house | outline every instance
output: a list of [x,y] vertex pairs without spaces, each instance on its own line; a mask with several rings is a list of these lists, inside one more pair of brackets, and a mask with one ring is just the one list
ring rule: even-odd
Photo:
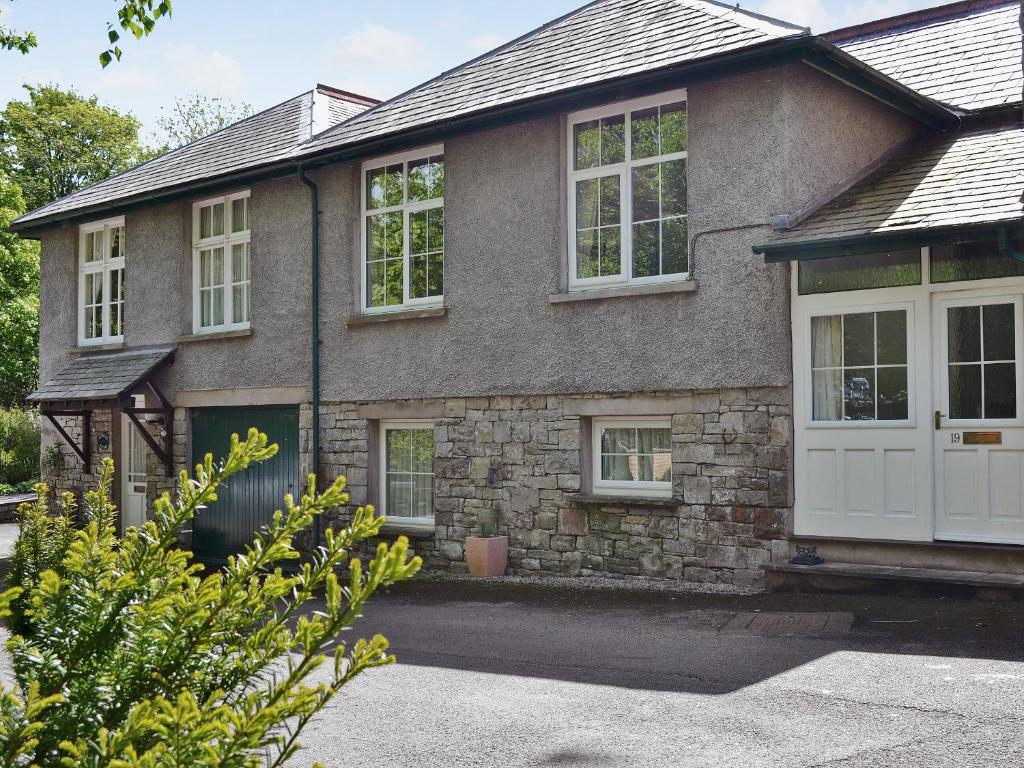
[[283,446],[279,457],[240,478],[195,524],[192,547],[213,562],[238,549],[307,471],[348,476],[353,503],[376,503],[434,568],[463,569],[463,541],[493,509],[509,537],[514,573],[616,574],[750,585],[784,569],[798,547],[813,545],[830,561],[867,567],[905,565],[1024,574],[1024,269],[1020,231],[1024,185],[1020,3],[970,0],[818,36],[796,26],[707,0],[598,0],[384,103],[323,86],[17,219],[14,229],[42,241],[41,387],[34,397],[48,418],[46,472],[57,487],[78,490],[93,479],[100,456],[117,458],[124,524],[139,522],[178,469],[225,448],[229,435],[255,424]]

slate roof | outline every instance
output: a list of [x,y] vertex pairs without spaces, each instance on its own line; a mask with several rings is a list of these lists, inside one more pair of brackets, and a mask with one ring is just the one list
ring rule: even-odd
[[1013,222],[1024,218],[1024,128],[1016,126],[951,134],[941,134],[910,147],[868,179],[838,197],[793,229],[780,232],[767,244],[768,248],[833,240],[914,232],[943,227]]
[[79,357],[73,361],[56,376],[29,396],[28,400],[39,403],[54,402],[107,400],[117,399],[128,393],[174,353],[173,346],[141,350],[120,352],[115,354]]
[[959,3],[949,6],[949,14],[939,15],[942,9],[894,18],[895,26],[883,29],[884,22],[876,22],[830,33],[825,36],[843,50],[905,85],[942,103],[965,110],[974,110],[1021,102],[1023,86],[1020,2],[984,3]]
[[150,161],[36,209],[15,220],[14,224],[26,223],[54,214],[106,203],[111,203],[147,193],[247,169],[289,158],[298,145],[310,139],[314,132],[313,119],[313,98],[328,98],[327,127],[359,114],[367,108],[366,100],[358,102],[332,89],[319,88],[305,93],[231,125],[197,141],[166,153]]
[[311,153],[398,132],[402,130],[605,81],[709,57],[782,38],[808,35],[808,30],[709,0],[599,0],[386,102],[314,138],[301,152]]

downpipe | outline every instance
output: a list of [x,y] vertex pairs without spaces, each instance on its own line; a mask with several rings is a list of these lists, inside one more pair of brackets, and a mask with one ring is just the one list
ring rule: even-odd
[[[298,164],[298,178],[310,191],[311,239],[311,403],[312,412],[311,435],[311,457],[312,471],[317,475],[319,487],[320,451],[320,327],[319,323],[320,309],[320,242],[319,223],[320,219],[318,186],[305,175],[306,168],[304,164]],[[321,544],[321,516],[317,516],[314,528],[315,547],[319,548]]]

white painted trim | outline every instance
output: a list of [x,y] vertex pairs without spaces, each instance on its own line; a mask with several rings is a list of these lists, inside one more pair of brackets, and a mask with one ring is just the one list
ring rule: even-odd
[[[251,207],[247,204],[248,229],[232,233],[233,217],[232,204],[235,200],[251,198],[249,189],[232,193],[194,202],[192,206],[192,334],[197,336],[207,334],[218,334],[228,331],[245,330],[251,328],[252,296]],[[219,288],[223,293],[224,323],[201,327],[201,251],[223,248],[223,283]],[[250,277],[247,294],[249,301],[248,320],[236,323],[230,320],[234,315],[233,296],[234,278],[233,271],[232,246],[250,244],[249,271]],[[200,214],[202,209],[217,204],[224,204],[224,234],[205,238],[200,237]]]
[[[359,305],[361,314],[382,314],[405,311],[411,308],[443,307],[444,295],[415,299],[410,297],[410,246],[409,213],[445,208],[444,196],[438,199],[410,203],[404,202],[408,196],[408,162],[436,156],[444,156],[444,144],[436,144],[365,161],[361,164],[359,188],[360,200],[360,258]],[[403,221],[403,300],[401,304],[370,308],[367,303],[367,224],[369,217],[387,213],[401,213]],[[372,209],[367,208],[368,189],[367,184],[368,171],[400,163],[403,167],[403,204]]]
[[[692,255],[689,248],[689,233],[687,247],[688,272],[637,278],[632,278],[632,169],[678,159],[687,160],[688,151],[665,154],[639,160],[631,160],[632,133],[630,112],[681,101],[688,104],[686,89],[677,89],[652,96],[615,103],[571,113],[566,121],[566,195],[568,263],[567,285],[570,292],[604,289],[615,286],[648,285],[688,281],[692,273]],[[576,250],[576,183],[581,180],[618,176],[620,192],[620,274],[580,279],[577,275]],[[574,128],[577,124],[620,114],[624,115],[625,146],[624,162],[575,171]],[[685,217],[688,224],[689,212],[688,205]]]
[[[121,323],[122,334],[113,335],[109,334],[112,299],[111,290],[111,272],[122,270],[121,280],[126,279],[127,232],[124,215],[82,224],[79,228],[77,246],[78,277],[76,335],[79,347],[95,347],[123,343],[124,339],[125,312],[127,305],[127,296],[122,310]],[[101,322],[104,334],[93,338],[86,338],[85,329],[85,287],[86,275],[102,274],[102,315]],[[85,259],[85,244],[87,235],[101,233],[103,258],[98,261],[87,263]],[[123,228],[122,256],[118,258],[110,258],[110,232],[118,228]]]
[[592,491],[596,495],[621,496],[647,496],[653,498],[672,498],[673,484],[671,478],[668,482],[650,481],[604,481],[601,476],[601,443],[602,431],[609,428],[666,429],[672,430],[672,421],[671,416],[656,418],[644,418],[617,416],[593,418],[591,424]]
[[[377,509],[378,513],[388,517],[388,523],[397,526],[417,525],[427,528],[433,526],[433,521],[428,522],[427,518],[417,518],[387,515],[387,431],[392,430],[429,430],[432,436],[431,440],[435,447],[436,455],[436,440],[434,436],[435,421],[427,419],[410,419],[400,420],[379,420],[378,447],[378,490],[379,504]],[[432,497],[434,497],[436,489],[432,489]],[[436,471],[434,475],[436,485]]]

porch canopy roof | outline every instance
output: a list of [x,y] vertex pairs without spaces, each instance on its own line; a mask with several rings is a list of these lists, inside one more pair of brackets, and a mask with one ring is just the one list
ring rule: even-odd
[[146,383],[157,369],[174,356],[175,347],[160,347],[125,351],[112,354],[79,357],[28,397],[30,401],[38,403],[43,413],[57,411],[89,411],[123,406],[130,395],[142,385]]
[[771,240],[752,249],[770,262],[813,259],[910,248],[962,239],[971,233],[979,237],[1004,235],[1024,220],[1024,128],[1018,124],[942,134],[919,141],[899,151],[867,177],[816,209],[772,218],[777,228]]

